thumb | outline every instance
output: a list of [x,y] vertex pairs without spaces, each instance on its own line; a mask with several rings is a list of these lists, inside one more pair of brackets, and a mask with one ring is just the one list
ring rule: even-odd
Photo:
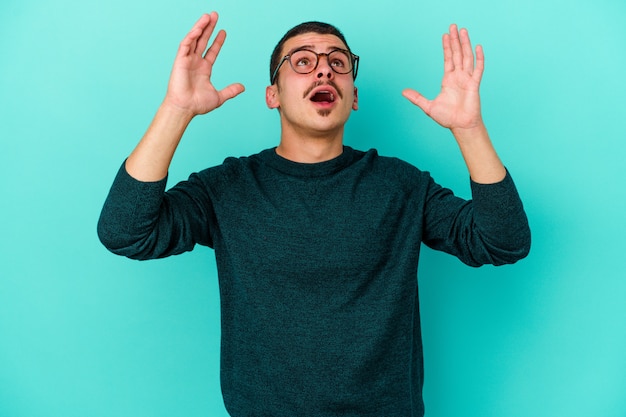
[[238,83],[234,83],[226,87],[219,92],[220,99],[220,103],[224,103],[226,101],[231,99],[244,92],[246,88],[242,84]]
[[415,90],[406,88],[402,91],[402,95],[415,105],[421,108],[424,112],[428,114],[432,103],[421,94]]

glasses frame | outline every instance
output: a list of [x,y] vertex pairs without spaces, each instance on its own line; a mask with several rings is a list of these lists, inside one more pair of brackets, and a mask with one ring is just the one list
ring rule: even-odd
[[[279,70],[285,61],[288,61],[293,71],[299,74],[310,74],[318,67],[320,60],[320,56],[326,56],[327,60],[330,54],[338,51],[346,53],[351,60],[352,70],[345,73],[338,72],[333,66],[329,64],[330,68],[337,74],[347,74],[351,72],[355,81],[358,72],[359,56],[346,49],[337,48],[325,53],[318,53],[307,48],[299,48],[282,57],[271,78],[271,86],[275,83]],[[290,58],[295,52],[305,51],[310,52],[316,55],[316,64],[310,71],[303,73],[296,70],[291,62]]]

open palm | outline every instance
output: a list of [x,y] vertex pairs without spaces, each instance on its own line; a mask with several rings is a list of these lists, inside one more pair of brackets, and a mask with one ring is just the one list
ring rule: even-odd
[[226,33],[220,30],[208,50],[204,52],[217,23],[218,15],[214,12],[202,16],[180,44],[172,71],[165,100],[169,103],[194,115],[207,113],[222,105],[226,101],[236,96],[244,91],[244,86],[238,83],[232,84],[221,90],[216,90],[211,81],[212,70],[216,59],[225,40]]
[[444,74],[441,91],[434,100],[428,100],[417,91],[410,89],[403,90],[403,95],[413,103],[419,107],[431,118],[444,127],[452,129],[468,129],[476,127],[482,123],[479,92],[479,88],[484,68],[484,54],[481,46],[476,47],[476,62],[474,62],[474,55],[467,30],[463,29],[459,32],[456,25],[450,25],[450,33],[443,35],[444,65]]

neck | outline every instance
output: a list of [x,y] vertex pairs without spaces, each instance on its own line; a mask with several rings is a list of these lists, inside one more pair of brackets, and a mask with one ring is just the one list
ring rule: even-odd
[[283,130],[280,143],[276,149],[277,154],[284,158],[294,162],[305,163],[317,163],[330,160],[342,154],[343,150],[343,129],[331,134],[327,133],[322,135],[309,135],[295,134],[295,132],[287,132]]

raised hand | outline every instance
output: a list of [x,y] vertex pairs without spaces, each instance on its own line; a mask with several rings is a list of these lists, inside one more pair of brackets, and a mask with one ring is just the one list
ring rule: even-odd
[[216,12],[202,16],[180,44],[174,63],[165,98],[142,139],[126,161],[126,170],[134,178],[141,181],[157,181],[165,177],[176,149],[188,125],[194,116],[206,113],[220,106],[225,102],[243,92],[245,87],[238,83],[232,84],[219,91],[210,83],[213,66],[226,37],[225,31],[219,31],[210,47],[206,49],[218,19]]
[[476,58],[474,62],[474,55],[467,30],[463,29],[459,32],[457,25],[452,24],[448,33],[443,36],[444,66],[444,74],[440,94],[433,100],[428,100],[417,91],[410,89],[405,89],[402,94],[413,103],[419,107],[430,117],[442,126],[454,130],[461,129],[472,129],[483,126],[480,105],[479,88],[484,68],[484,55],[481,45],[476,47]]
[[226,34],[222,29],[218,32],[210,47],[206,49],[217,23],[218,17],[216,11],[209,14],[204,14],[196,23],[180,44],[173,67],[164,104],[172,105],[193,115],[204,114],[209,112],[220,106],[226,101],[238,95],[244,91],[244,85],[237,83],[232,84],[219,91],[212,85],[211,78],[213,66],[225,40]]

